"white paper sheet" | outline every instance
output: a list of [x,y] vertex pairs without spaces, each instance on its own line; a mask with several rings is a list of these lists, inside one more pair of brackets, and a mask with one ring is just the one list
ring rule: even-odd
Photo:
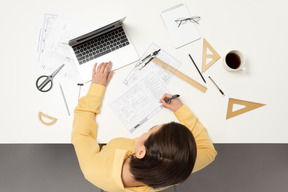
[[111,104],[110,106],[117,117],[119,117],[122,122],[129,131],[131,134],[136,130],[148,120],[163,108],[162,107],[160,101],[164,93],[168,91],[166,87],[160,80],[155,73],[151,73],[136,84],[130,89]]
[[38,51],[37,49],[38,55],[38,63],[40,63],[40,60],[43,53],[46,48],[47,44],[47,40],[49,39],[52,34],[54,28],[56,24],[58,17],[58,15],[50,14],[46,14],[45,13],[43,22],[42,27],[40,30],[40,32],[38,44]]

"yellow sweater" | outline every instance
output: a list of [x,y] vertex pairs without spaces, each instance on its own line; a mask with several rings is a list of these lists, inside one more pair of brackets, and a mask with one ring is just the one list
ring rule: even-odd
[[[110,192],[121,192],[125,191],[132,192],[143,192],[154,191],[151,187],[147,186],[124,188],[121,178],[121,174],[123,162],[129,155],[134,153],[134,146],[137,139],[117,138],[113,139],[104,146],[100,152],[99,146],[96,140],[97,136],[97,125],[95,122],[95,117],[100,111],[100,109],[105,90],[104,86],[96,84],[91,84],[87,95],[80,99],[77,107],[74,112],[74,120],[71,140],[76,152],[81,169],[86,179],[98,187]],[[203,168],[213,161],[217,153],[214,148],[206,130],[203,126],[197,119],[187,106],[183,105],[175,114],[180,123],[189,128],[195,138],[197,146],[197,156],[193,172],[195,172]]]

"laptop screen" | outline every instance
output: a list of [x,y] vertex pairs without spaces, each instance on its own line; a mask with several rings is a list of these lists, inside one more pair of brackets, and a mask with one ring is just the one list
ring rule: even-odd
[[104,33],[109,30],[122,24],[124,21],[126,17],[125,17],[121,19],[111,23],[107,25],[93,31],[80,36],[69,41],[68,43],[70,46],[74,46],[80,43],[82,43],[87,40],[94,37],[95,35],[99,35],[100,33]]

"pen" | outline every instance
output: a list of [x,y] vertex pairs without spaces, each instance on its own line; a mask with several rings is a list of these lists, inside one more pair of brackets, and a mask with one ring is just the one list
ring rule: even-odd
[[180,95],[176,94],[178,95],[175,95],[169,98],[164,99],[165,103],[166,102],[170,100],[180,97]]
[[206,83],[206,82],[202,74],[198,68],[191,55],[189,54],[188,54],[193,63],[201,77],[205,83]]
[[70,113],[67,102],[65,98],[63,90],[61,85],[59,82],[61,92],[65,103],[68,114],[70,117]]
[[208,76],[208,77],[217,88],[223,96],[225,96],[224,93],[218,86],[210,76]]

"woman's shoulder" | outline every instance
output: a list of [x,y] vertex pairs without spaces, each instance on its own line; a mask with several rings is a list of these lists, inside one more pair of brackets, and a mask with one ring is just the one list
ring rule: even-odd
[[115,138],[109,141],[105,147],[106,147],[114,149],[130,150],[134,150],[135,140],[136,139],[132,139],[119,137],[120,138]]

